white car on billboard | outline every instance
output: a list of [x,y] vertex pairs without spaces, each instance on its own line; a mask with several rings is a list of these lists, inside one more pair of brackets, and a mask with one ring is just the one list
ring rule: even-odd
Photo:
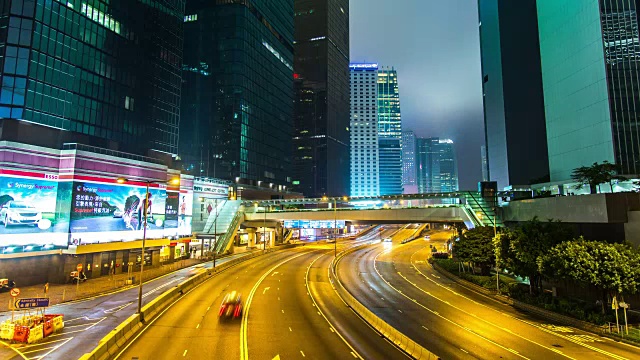
[[8,225],[38,225],[42,218],[42,213],[29,203],[17,201],[9,201],[0,207],[0,219],[6,228]]

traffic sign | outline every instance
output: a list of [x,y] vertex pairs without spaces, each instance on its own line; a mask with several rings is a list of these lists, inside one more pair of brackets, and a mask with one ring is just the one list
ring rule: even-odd
[[619,305],[621,308],[625,308],[626,309],[630,308],[629,304],[624,302],[620,302]]
[[83,266],[82,264],[78,264],[77,266],[77,270],[78,272],[82,271],[83,267]]
[[617,310],[619,307],[618,303],[616,298],[614,297],[611,304],[612,310]]
[[10,291],[10,295],[15,298],[16,297],[20,295],[20,289],[18,288],[12,288]]
[[49,306],[49,298],[27,298],[23,299],[18,299],[15,303],[15,307],[19,309],[21,309],[47,307]]

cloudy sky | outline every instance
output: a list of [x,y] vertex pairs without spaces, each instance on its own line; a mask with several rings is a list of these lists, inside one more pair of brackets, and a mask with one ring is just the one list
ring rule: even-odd
[[351,62],[375,62],[385,66],[393,66],[398,70],[403,128],[414,130],[419,137],[432,137],[451,138],[456,142],[460,189],[475,189],[481,177],[480,148],[484,140],[482,104],[480,59],[478,35],[477,5],[475,0],[350,0],[350,14]]

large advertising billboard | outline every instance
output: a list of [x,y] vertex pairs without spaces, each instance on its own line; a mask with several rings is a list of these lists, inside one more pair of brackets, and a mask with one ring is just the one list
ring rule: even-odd
[[165,236],[165,229],[177,228],[174,211],[176,198],[169,201],[169,213],[167,219],[167,190],[155,186],[149,188],[148,203],[145,195],[146,187],[126,184],[108,184],[93,182],[81,182],[75,181],[73,185],[70,219],[71,244],[76,245],[92,243],[116,241],[128,241],[142,239],[144,230],[145,204],[147,219],[146,238],[161,238]]
[[7,170],[0,174],[0,246],[63,247],[67,247],[67,231],[66,222],[60,220],[60,214],[55,210],[58,196],[58,188],[57,175],[20,172],[14,172],[9,175]]

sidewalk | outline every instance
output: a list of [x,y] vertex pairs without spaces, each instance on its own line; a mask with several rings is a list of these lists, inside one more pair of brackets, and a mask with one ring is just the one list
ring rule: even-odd
[[[102,276],[98,278],[85,281],[76,286],[76,284],[49,284],[49,290],[50,306],[69,301],[76,300],[135,286],[139,283],[140,271],[132,273],[136,280],[133,285],[125,285],[128,276],[126,273],[109,276]],[[180,269],[194,265],[203,262],[199,259],[186,259],[169,264],[143,271],[143,280],[147,281]],[[19,298],[23,298],[44,297],[44,284],[23,287],[18,285],[21,292]],[[0,293],[0,312],[9,311],[9,305],[11,298],[9,292]]]

